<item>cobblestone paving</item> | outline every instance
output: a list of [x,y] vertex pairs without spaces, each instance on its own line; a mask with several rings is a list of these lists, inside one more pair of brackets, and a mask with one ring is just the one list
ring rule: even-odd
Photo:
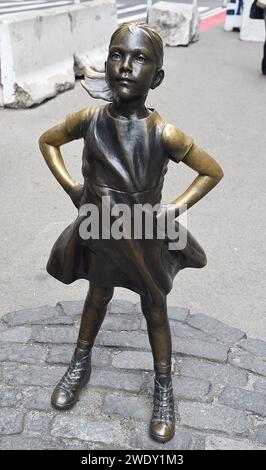
[[192,315],[186,308],[169,307],[169,315],[173,338],[173,380],[177,420],[175,437],[165,445],[155,443],[148,437],[148,427],[152,406],[153,376],[153,363],[147,336],[146,325],[139,306],[125,301],[114,300],[111,304],[95,345],[92,359],[93,369],[90,382],[81,393],[80,400],[72,410],[62,412],[53,410],[50,404],[50,396],[54,386],[65,371],[73,352],[77,336],[83,302],[60,302],[54,307],[48,306],[9,313],[4,316],[0,324],[1,339],[0,356],[0,449],[176,449],[181,450],[210,449],[266,449],[266,342],[246,337],[245,333],[203,314]]

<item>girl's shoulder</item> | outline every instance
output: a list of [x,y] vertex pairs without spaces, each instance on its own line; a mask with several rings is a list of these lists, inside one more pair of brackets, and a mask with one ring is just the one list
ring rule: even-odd
[[95,106],[91,105],[76,112],[69,113],[65,119],[65,124],[67,131],[73,139],[85,138],[88,128],[89,124],[91,121],[94,115],[99,113],[99,111],[103,109],[103,106]]
[[173,160],[178,163],[180,161],[184,158],[191,148],[193,144],[193,139],[187,135],[182,131],[173,125],[169,123],[165,122],[162,132],[162,141],[165,148],[169,156],[169,158]]

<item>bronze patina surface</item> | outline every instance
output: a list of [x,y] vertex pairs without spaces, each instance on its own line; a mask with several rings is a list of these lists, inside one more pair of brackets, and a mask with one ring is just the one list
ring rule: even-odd
[[[163,183],[169,160],[186,165],[198,173],[191,185],[169,205],[160,209],[154,223],[167,214],[178,215],[191,207],[201,199],[219,182],[223,175],[222,170],[215,160],[195,144],[191,138],[161,117],[157,111],[146,108],[145,103],[149,90],[158,87],[163,80],[163,44],[158,34],[143,23],[125,23],[112,35],[104,78],[98,80],[104,87],[100,91],[95,87],[93,96],[106,98],[111,103],[104,105],[87,107],[76,113],[69,114],[63,122],[45,132],[40,139],[40,149],[50,169],[59,183],[70,197],[77,208],[81,209],[87,203],[93,204],[101,214],[103,210],[103,201],[108,198],[111,209],[118,204],[124,204],[131,209],[137,204],[160,205]],[[167,314],[166,296],[170,292],[175,274],[186,267],[202,268],[206,265],[206,255],[196,240],[187,232],[187,243],[183,249],[169,250],[168,237],[147,239],[144,235],[137,239],[130,233],[120,239],[103,237],[101,233],[97,239],[85,239],[80,236],[80,228],[85,216],[80,209],[76,220],[65,229],[54,245],[47,266],[48,273],[67,284],[81,278],[90,280],[90,287],[84,306],[77,344],[70,366],[52,394],[52,405],[61,410],[69,408],[77,401],[80,389],[89,380],[91,350],[116,286],[126,287],[140,294],[142,310],[147,322],[147,328],[153,356],[155,374],[154,407],[150,425],[151,438],[164,443],[173,437],[175,426],[174,404],[171,377],[171,336]],[[75,139],[84,139],[84,149],[82,158],[83,186],[76,182],[66,169],[61,153],[61,146]],[[111,221],[118,218],[111,216]]]

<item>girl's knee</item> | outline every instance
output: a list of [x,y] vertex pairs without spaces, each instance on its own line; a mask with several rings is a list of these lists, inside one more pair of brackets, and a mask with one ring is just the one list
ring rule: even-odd
[[91,303],[94,307],[98,308],[102,308],[106,307],[111,300],[113,296],[114,292],[114,288],[112,287],[99,287],[91,284],[88,294],[87,298],[87,302]]
[[160,325],[165,323],[165,321],[168,321],[167,314],[166,301],[162,304],[158,305],[145,298],[141,298],[141,305],[143,314],[145,317],[147,322]]

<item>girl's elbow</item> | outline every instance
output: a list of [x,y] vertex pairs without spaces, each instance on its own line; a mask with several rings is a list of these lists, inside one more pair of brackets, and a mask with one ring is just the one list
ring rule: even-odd
[[47,131],[46,131],[40,136],[39,141],[39,147],[42,152],[44,150],[51,146],[54,147],[58,147],[58,146],[54,144],[52,136],[49,130]]
[[46,143],[47,145],[47,141],[46,132],[45,132],[40,136],[39,141],[39,148],[42,149],[45,145]]
[[223,177],[224,175],[224,173],[221,167],[217,164],[214,170],[210,176],[211,176],[211,177],[215,182],[216,185]]
[[210,185],[212,188],[216,186],[220,181],[223,178],[224,174],[222,169],[220,169],[216,171],[211,173],[211,174],[209,173],[204,175],[207,180],[208,180]]
[[224,177],[224,173],[221,167],[219,167],[219,169],[217,171],[216,177],[217,183]]

